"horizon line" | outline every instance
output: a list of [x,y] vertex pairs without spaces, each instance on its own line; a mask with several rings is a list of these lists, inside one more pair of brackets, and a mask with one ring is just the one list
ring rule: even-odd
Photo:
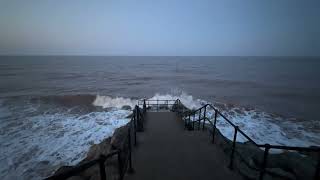
[[61,56],[78,57],[82,56],[83,57],[127,57],[305,57],[316,58],[320,58],[320,55],[99,55],[79,54],[34,54],[0,54],[0,57],[19,57],[23,56],[36,57],[44,57]]

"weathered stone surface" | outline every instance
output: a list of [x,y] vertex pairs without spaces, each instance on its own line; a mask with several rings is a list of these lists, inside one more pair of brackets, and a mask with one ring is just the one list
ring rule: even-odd
[[124,107],[123,105],[121,109],[126,110],[131,110],[131,106],[128,105],[124,105]]
[[297,179],[294,174],[291,173],[283,170],[284,169],[278,168],[267,168],[266,170],[268,173],[267,172],[264,178],[265,179],[273,179],[271,180],[275,179],[284,180],[282,179],[287,180],[295,180]]
[[[129,124],[119,128],[114,132],[113,136],[102,141],[101,143],[92,145],[87,154],[87,157],[78,164],[77,166],[92,160],[99,158],[100,155],[107,155],[112,150],[121,149],[121,159],[123,164],[124,160],[127,155],[128,149],[127,143],[128,139],[127,139]],[[100,180],[100,169],[98,164],[95,165],[80,173],[75,176],[69,178],[68,180]],[[118,159],[117,155],[116,155],[109,159],[105,162],[105,166],[108,177],[112,177],[112,179],[118,179],[119,173],[119,168]],[[53,174],[59,174],[69,170],[75,166],[62,166]]]
[[112,149],[119,149],[121,150],[125,148],[127,146],[125,146],[127,142],[127,138],[128,134],[129,124],[126,125],[121,127],[115,130],[115,131],[112,137],[110,142]]
[[69,170],[72,169],[73,166],[62,166],[57,170],[56,171],[54,174],[57,174],[64,173],[64,172]]
[[[315,157],[303,155],[296,152],[285,152],[278,154],[269,154],[266,166],[267,170],[271,172],[265,174],[265,179],[299,179],[303,180],[308,179],[313,179],[316,165],[316,161]],[[252,143],[247,142],[245,143],[236,143],[236,149],[234,159],[234,168],[247,179],[257,179],[259,176],[259,170],[262,164],[263,159],[264,151],[252,144]],[[231,153],[232,141],[224,137],[218,129],[216,129],[215,138],[215,144],[219,145],[228,156]]]
[[85,180],[87,179],[81,176],[73,176],[67,179],[68,180]]
[[129,114],[126,118],[131,119],[133,115],[133,113]]
[[93,175],[94,176],[98,174],[99,176],[100,174],[100,169],[98,164],[96,165],[95,165],[90,168],[89,168],[83,172],[81,173],[82,177],[84,177],[88,179],[91,179]]
[[92,160],[97,158],[101,155],[107,155],[110,151],[110,146],[111,148],[110,144],[111,138],[106,138],[108,139],[103,140],[101,143],[92,145],[89,150],[87,154],[87,157],[81,162],[85,161],[84,162]]
[[100,175],[98,172],[97,174],[93,174],[90,178],[90,180],[101,180]]

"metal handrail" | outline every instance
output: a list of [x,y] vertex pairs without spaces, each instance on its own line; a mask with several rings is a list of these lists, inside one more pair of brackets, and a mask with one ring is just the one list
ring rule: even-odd
[[[262,167],[260,168],[260,172],[259,179],[263,179],[264,175],[266,171],[265,169],[267,164],[268,157],[270,149],[292,150],[296,151],[317,152],[318,154],[318,160],[314,177],[314,179],[320,179],[320,148],[319,146],[315,147],[297,147],[291,146],[275,145],[271,145],[267,143],[265,144],[258,144],[237,126],[226,117],[216,108],[211,104],[205,104],[205,105],[195,110],[189,111],[187,113],[181,112],[179,113],[186,117],[190,124],[191,115],[195,118],[192,122],[194,130],[194,123],[197,122],[199,123],[199,128],[200,130],[201,121],[203,121],[203,125],[202,128],[204,131],[205,123],[207,120],[213,128],[212,135],[212,143],[214,143],[215,131],[217,127],[216,128],[217,116],[219,115],[234,128],[234,136],[232,142],[232,147],[231,151],[230,158],[229,168],[233,169],[233,164],[234,154],[236,146],[237,133],[239,132],[241,134],[250,142],[254,144],[255,146],[260,148],[264,148],[264,153]],[[207,107],[208,107],[212,108],[215,112],[214,122],[210,121],[206,116]],[[179,107],[184,107],[184,106],[178,98],[176,101],[175,99],[175,104]],[[196,120],[195,116],[198,112],[200,117]],[[201,114],[203,111],[203,118],[201,118]],[[185,122],[185,127],[186,125],[186,120]]]
[[129,167],[128,172],[130,173],[134,172],[132,165],[131,150],[132,152],[131,134],[133,130],[134,136],[134,143],[133,143],[136,147],[137,143],[137,137],[136,132],[142,129],[138,129],[138,126],[143,129],[143,121],[144,115],[140,110],[139,106],[135,106],[129,123],[128,134],[128,155],[125,160],[125,164],[122,164],[121,159],[121,150],[116,150],[111,152],[106,155],[100,155],[99,158],[92,160],[77,166],[71,168],[61,173],[45,178],[45,180],[57,180],[66,179],[76,175],[95,165],[99,164],[100,174],[100,179],[102,180],[106,180],[105,164],[104,164],[106,160],[114,156],[114,155],[118,155],[118,157],[119,179],[122,180],[127,169],[128,168],[124,168],[129,164]]
[[[156,106],[158,112],[159,110],[160,109],[161,109],[161,106],[166,105],[164,106],[170,107],[168,106],[172,106],[174,105],[176,100],[163,100],[147,99],[140,99],[142,100],[138,100],[138,106],[142,105],[147,106]],[[158,107],[160,106],[160,108]]]
[[[113,157],[114,155],[118,155],[118,157],[120,156],[120,151],[118,150],[105,155],[100,155],[100,157],[96,159],[90,161],[75,167],[63,172],[52,176],[45,179],[46,180],[55,180],[66,179],[78,174],[80,172],[84,171],[89,168],[97,164],[99,164],[100,171],[100,175],[101,179],[106,179],[105,167],[104,162],[109,158]],[[119,158],[118,158],[118,160],[121,159]]]

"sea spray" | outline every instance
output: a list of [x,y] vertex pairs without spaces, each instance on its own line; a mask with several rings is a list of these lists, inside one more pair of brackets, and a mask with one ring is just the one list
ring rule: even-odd
[[97,94],[96,98],[93,103],[94,106],[99,106],[105,108],[114,107],[118,108],[122,108],[124,106],[130,106],[132,108],[137,104],[137,100],[133,100],[129,98],[118,97],[112,98],[114,97],[98,95]]

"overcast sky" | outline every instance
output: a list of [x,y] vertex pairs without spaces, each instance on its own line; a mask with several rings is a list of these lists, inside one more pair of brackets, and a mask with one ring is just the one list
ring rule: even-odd
[[81,55],[187,55],[245,56],[249,55],[288,56],[320,56],[320,0],[224,0],[105,0],[0,0],[0,54]]

